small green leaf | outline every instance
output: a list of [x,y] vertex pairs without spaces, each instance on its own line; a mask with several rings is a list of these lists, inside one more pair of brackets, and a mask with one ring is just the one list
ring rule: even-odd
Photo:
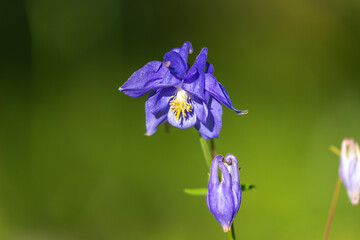
[[336,147],[332,145],[329,147],[329,150],[336,154],[337,156],[341,156],[339,155],[341,154],[339,149]]
[[[207,192],[207,188],[188,188],[183,190],[185,191],[184,192],[189,195],[198,196],[206,196]],[[247,184],[241,184],[241,190],[243,191],[247,191],[252,189],[255,188],[255,185]]]
[[195,196],[206,196],[207,192],[207,188],[187,188],[189,189],[184,189],[184,192],[187,194]]
[[251,190],[251,189],[255,188],[255,185],[247,184],[241,184],[241,190],[244,191]]

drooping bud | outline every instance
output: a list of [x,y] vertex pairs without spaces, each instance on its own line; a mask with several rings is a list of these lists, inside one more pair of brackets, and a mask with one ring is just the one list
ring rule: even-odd
[[[210,211],[221,225],[224,231],[224,232],[228,232],[235,217],[239,209],[241,201],[241,190],[239,178],[238,163],[236,158],[234,155],[228,154],[225,158],[221,155],[217,155],[213,160],[211,165],[207,196],[207,205]],[[221,181],[219,181],[218,168],[220,168],[222,175]]]
[[339,175],[347,190],[348,195],[352,204],[357,205],[359,201],[360,185],[360,152],[358,143],[355,142],[354,139],[345,138],[342,143],[340,160]]

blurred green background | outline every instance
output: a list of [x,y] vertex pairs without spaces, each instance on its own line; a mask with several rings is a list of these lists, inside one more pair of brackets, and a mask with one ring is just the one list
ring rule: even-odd
[[[256,184],[256,189],[244,193],[241,208],[235,220],[237,239],[322,239],[338,170],[338,158],[327,149],[331,143],[339,147],[344,136],[360,140],[360,3],[356,0],[308,0],[202,1],[66,0],[60,1],[38,0],[2,0],[0,4],[0,110],[0,238],[13,240],[182,239],[226,239],[219,224],[207,209],[205,198],[185,195],[182,189],[190,187],[204,187],[207,183],[207,171],[200,147],[197,131],[193,128],[185,130],[171,128],[168,135],[162,125],[152,137],[145,137],[144,97],[133,99],[117,91],[133,72],[152,60],[160,60],[167,51],[190,40],[195,48],[190,63],[205,45],[209,50],[208,60],[215,65],[215,76],[227,89],[236,108],[250,110],[247,116],[237,116],[233,111],[224,108],[223,127],[216,145],[219,154],[234,153],[238,158],[241,166],[240,177],[242,182]],[[351,205],[342,185],[330,239],[359,239],[360,209]]]

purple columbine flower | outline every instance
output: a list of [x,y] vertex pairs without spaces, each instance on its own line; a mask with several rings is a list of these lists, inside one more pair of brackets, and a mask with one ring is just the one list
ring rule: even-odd
[[150,91],[148,98],[145,103],[146,123],[146,135],[150,136],[155,133],[159,124],[167,121],[173,126],[184,129],[194,126],[205,139],[214,138],[218,137],[222,124],[222,107],[221,103],[238,113],[240,115],[248,112],[235,109],[225,89],[216,79],[213,75],[214,69],[210,63],[206,62],[207,56],[207,48],[203,48],[197,57],[192,67],[189,67],[187,63],[188,54],[191,54],[193,50],[190,42],[185,42],[181,48],[175,48],[165,54],[164,61],[154,61],[150,62],[136,72],[118,89],[131,97],[137,98]]
[[359,145],[352,139],[346,138],[342,141],[340,161],[339,175],[347,190],[348,195],[352,204],[357,205],[359,201],[360,185],[360,156]]
[[[235,217],[239,209],[241,201],[241,188],[239,178],[238,162],[234,155],[228,154],[225,158],[221,155],[217,155],[213,160],[211,165],[207,196],[207,205],[210,211],[221,225],[223,228],[224,232],[228,232]],[[218,171],[219,166],[222,173],[222,180],[219,182]]]

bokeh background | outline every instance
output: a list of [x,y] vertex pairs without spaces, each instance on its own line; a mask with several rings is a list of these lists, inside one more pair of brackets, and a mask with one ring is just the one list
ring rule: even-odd
[[[207,183],[207,171],[200,147],[197,131],[193,128],[185,130],[171,128],[168,134],[161,125],[155,135],[145,138],[144,105],[145,97],[133,99],[117,91],[133,72],[151,60],[160,60],[167,51],[190,40],[195,48],[190,63],[205,45],[209,50],[208,61],[214,64],[216,77],[228,90],[236,108],[250,110],[247,116],[238,116],[228,108],[224,110],[222,131],[215,143],[219,154],[234,153],[240,161],[242,183],[256,184],[256,189],[244,193],[241,208],[235,220],[235,230],[239,239],[322,239],[329,208],[338,173],[338,157],[328,150],[331,144],[339,146],[344,137],[360,138],[360,2],[356,0],[308,0],[202,1],[66,0],[60,1],[38,0],[2,0],[0,4],[0,224],[0,238],[13,240],[194,239],[227,239],[220,226],[207,209],[205,198],[185,195],[182,189],[190,187],[204,187]],[[330,239],[359,239],[360,208],[351,205],[342,185]]]

